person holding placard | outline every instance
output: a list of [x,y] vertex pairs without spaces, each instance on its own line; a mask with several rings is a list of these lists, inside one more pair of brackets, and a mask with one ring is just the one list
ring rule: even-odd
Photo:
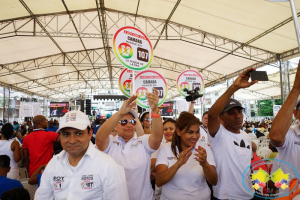
[[209,200],[211,196],[211,193],[206,181],[210,182],[212,185],[216,185],[218,181],[218,177],[215,165],[214,157],[210,148],[202,141],[198,142],[200,135],[199,131],[200,121],[193,114],[186,112],[182,112],[176,123],[176,130],[173,136],[171,144],[170,142],[161,147],[158,153],[156,164],[156,184],[158,187],[162,187],[162,192],[160,200],[178,199],[191,200],[197,199],[204,200]]
[[[135,118],[137,117],[137,113],[132,109],[136,104],[135,100],[137,96],[132,96],[124,102],[120,110],[116,113],[103,124],[98,131],[96,137],[96,147],[100,150],[108,154],[114,158],[116,162],[124,167],[130,200],[153,200],[153,191],[149,180],[150,174],[150,155],[159,148],[163,137],[163,126],[158,107],[159,98],[157,89],[153,89],[155,93],[147,93],[146,96],[148,100],[151,111],[152,123],[153,125],[152,134],[138,137],[134,135],[136,128],[136,123]],[[116,127],[118,135],[114,136],[110,135],[111,131]]]

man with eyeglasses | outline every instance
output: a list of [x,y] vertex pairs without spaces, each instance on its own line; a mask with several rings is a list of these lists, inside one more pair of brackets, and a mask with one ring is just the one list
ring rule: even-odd
[[[150,155],[159,148],[163,137],[163,126],[158,107],[158,102],[159,98],[157,89],[153,89],[155,93],[147,93],[146,96],[148,100],[151,111],[153,128],[152,129],[152,134],[144,135],[139,137],[135,136],[136,126],[136,121],[137,113],[131,108],[134,108],[136,104],[135,100],[137,96],[132,96],[127,100],[123,104],[119,111],[110,118],[101,126],[96,135],[96,145],[99,150],[103,151],[113,157],[117,163],[124,167],[130,200],[153,200],[153,191],[150,182]],[[118,135],[114,136],[110,135],[111,131],[116,128]]]
[[292,116],[294,113],[294,117],[299,120],[300,118],[300,99],[298,99],[300,94],[300,61],[299,61],[294,83],[292,89],[287,98],[284,104],[276,116],[274,120],[269,134],[272,145],[275,146],[278,152],[276,159],[285,161],[290,164],[300,173],[300,164],[299,160],[300,156],[300,125],[290,126],[292,120]]
[[63,200],[67,199],[74,200],[82,200],[87,199],[100,200],[104,199],[111,200],[129,200],[127,186],[123,167],[119,166],[111,157],[96,149],[90,140],[92,136],[92,131],[89,119],[87,115],[80,111],[70,111],[62,117],[58,131],[60,134],[61,144],[64,150],[53,158],[48,164],[41,178],[41,184],[35,195],[35,200],[46,200],[50,199]]
[[[237,100],[230,98],[236,91],[242,88],[247,88],[258,82],[256,81],[249,82],[249,72],[256,69],[250,68],[237,77],[233,84],[228,89],[213,105],[208,112],[208,128],[209,132],[208,137],[211,149],[214,154],[218,176],[218,182],[216,186],[213,186],[213,200],[224,199],[247,200],[252,199],[254,195],[249,192],[246,187],[250,190],[252,189],[252,184],[250,180],[250,170],[244,173],[251,163],[252,151],[250,137],[241,129],[243,125],[243,107]],[[243,177],[244,179],[244,185],[243,182]]]

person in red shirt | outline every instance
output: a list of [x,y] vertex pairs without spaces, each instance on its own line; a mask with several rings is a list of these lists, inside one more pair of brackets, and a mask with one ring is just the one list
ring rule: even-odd
[[[254,170],[252,171],[259,170],[259,168],[261,168],[265,171],[268,172],[268,167],[265,163],[261,158],[257,156],[256,152],[257,148],[256,144],[253,142],[252,141],[252,146],[253,156],[251,160],[251,164],[255,164],[252,166],[256,166],[255,167],[251,169]],[[261,163],[262,161],[264,163]],[[257,163],[257,166],[254,165],[256,165]],[[261,162],[259,162],[260,160]]]
[[26,168],[29,173],[30,177],[34,171],[41,165],[47,164],[51,159],[53,155],[53,145],[55,141],[56,141],[58,137],[58,133],[53,132],[44,130],[47,128],[48,123],[47,119],[43,116],[42,115],[38,115],[33,118],[33,121],[34,127],[33,132],[32,132],[24,138],[23,143],[23,154],[25,161]]

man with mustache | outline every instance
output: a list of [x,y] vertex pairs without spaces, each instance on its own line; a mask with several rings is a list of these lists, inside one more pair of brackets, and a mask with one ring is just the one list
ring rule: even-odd
[[[228,89],[215,103],[210,109],[208,113],[208,128],[209,132],[208,137],[212,151],[215,157],[216,167],[218,175],[219,176],[217,185],[213,187],[213,199],[248,200],[253,198],[253,192],[252,194],[243,186],[243,174],[251,163],[252,150],[250,137],[241,129],[243,124],[243,112],[244,108],[242,106],[237,100],[230,98],[235,92],[241,88],[246,88],[258,82],[256,81],[249,82],[249,72],[256,69],[250,68],[241,74],[240,74],[232,85]],[[244,175],[244,182],[249,191],[252,187],[250,179],[250,170]]]
[[64,150],[53,158],[48,164],[41,178],[41,184],[35,195],[35,200],[44,200],[53,199],[60,200],[65,199],[80,200],[89,199],[98,200],[102,199],[113,200],[129,200],[124,168],[119,165],[108,155],[97,150],[90,140],[93,132],[91,128],[89,119],[87,115],[80,111],[70,111],[63,116],[60,121],[60,127],[58,131],[60,134],[61,144]]

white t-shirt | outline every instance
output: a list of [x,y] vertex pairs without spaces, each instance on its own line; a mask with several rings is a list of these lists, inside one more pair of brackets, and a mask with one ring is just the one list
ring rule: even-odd
[[[243,174],[248,167],[249,167],[251,163],[252,151],[252,146],[250,138],[242,129],[238,135],[229,131],[220,123],[220,127],[214,138],[212,138],[209,133],[208,136],[211,149],[214,155],[216,163],[216,167],[218,175],[218,182],[216,186],[213,186],[214,196],[219,199],[242,200],[248,200],[253,198],[253,194],[252,194],[244,187],[242,179],[243,179]],[[247,186],[247,188],[252,190],[252,185],[250,175],[250,170],[247,170],[247,173],[245,173],[244,182]]]
[[10,164],[11,170],[8,172],[7,177],[7,178],[14,179],[19,179],[19,171],[17,162],[15,162],[14,157],[14,151],[11,150],[11,145],[14,140],[12,139],[8,140],[0,140],[0,155],[6,155],[10,157]]
[[202,124],[199,128],[200,132],[200,137],[198,141],[200,142],[201,141],[207,144],[209,144],[208,137],[207,138],[208,130],[206,130],[203,126]]
[[51,159],[42,175],[41,184],[35,195],[35,200],[48,200],[52,199],[59,200],[81,200],[85,199],[94,200],[105,200],[103,199],[115,200],[120,199],[129,200],[128,191],[126,185],[125,173],[123,168],[114,161],[111,157],[96,149],[90,141],[88,149],[75,168],[70,165],[68,158],[68,153],[64,150],[60,153]]
[[300,154],[300,123],[299,125],[291,126],[287,133],[285,137],[285,141],[283,146],[281,147],[276,147],[277,151],[278,149],[278,155],[277,153],[276,159],[282,160],[290,164],[296,169],[299,174],[300,172],[300,160],[299,162]]
[[126,143],[122,137],[109,135],[110,140],[107,148],[104,152],[110,155],[120,165],[124,167],[125,171],[126,178],[129,196],[130,200],[152,200],[153,196],[153,191],[151,186],[150,177],[151,170],[150,168],[151,164],[151,160],[150,155],[155,151],[149,147],[149,139],[150,135],[145,135],[138,137],[135,136]]
[[97,113],[97,115],[101,116],[101,110],[98,110]]
[[[206,200],[210,199],[210,190],[207,184],[202,167],[199,162],[194,159],[195,157],[194,153],[197,152],[193,148],[193,153],[187,162],[181,167],[179,169],[174,176],[169,182],[162,186],[161,200],[192,200],[197,199],[202,200]],[[161,164],[166,165],[170,168],[172,166],[177,162],[177,159],[173,153],[171,149],[171,143],[167,143],[161,147],[158,153],[157,161],[156,162],[156,166]],[[207,160],[210,165],[215,165],[214,157],[210,148],[203,142],[197,142],[196,147],[200,146],[206,149],[207,155]]]

